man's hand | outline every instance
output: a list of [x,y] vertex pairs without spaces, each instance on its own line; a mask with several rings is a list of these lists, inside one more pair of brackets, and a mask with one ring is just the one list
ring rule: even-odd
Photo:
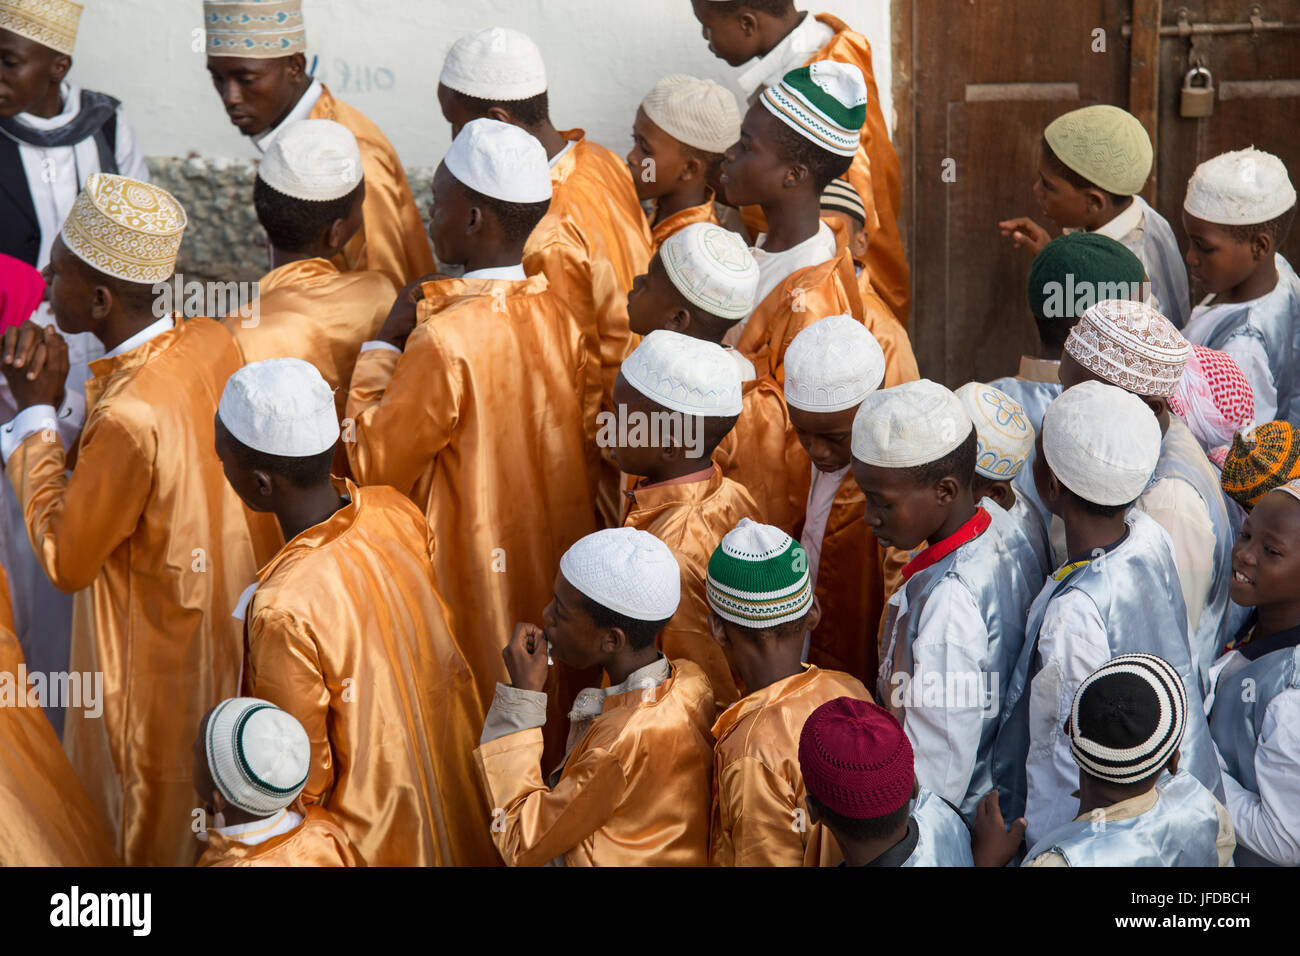
[[977,807],[972,844],[974,865],[978,867],[1004,867],[1010,862],[1018,851],[1026,830],[1027,822],[1024,818],[1018,818],[1007,831],[999,805],[998,791],[994,789],[984,796]]
[[416,326],[418,303],[423,299],[422,286],[426,282],[450,278],[440,273],[435,273],[423,277],[407,285],[399,292],[380,332],[377,339],[403,350],[407,339]]
[[3,373],[19,409],[45,404],[51,405],[57,409],[62,405],[66,380],[69,370],[67,343],[52,327],[43,327],[29,321],[18,327],[7,330],[0,341],[0,369]]
[[1028,249],[1034,256],[1051,240],[1051,236],[1044,228],[1028,218],[1020,217],[999,222],[999,228],[1003,236],[1011,238],[1016,249]]
[[541,692],[545,688],[548,670],[547,641],[541,628],[529,623],[518,623],[507,646],[503,650],[503,657],[513,686],[519,689]]

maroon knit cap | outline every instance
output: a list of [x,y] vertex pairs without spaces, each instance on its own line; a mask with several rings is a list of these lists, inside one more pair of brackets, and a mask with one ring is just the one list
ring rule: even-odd
[[807,791],[829,810],[852,819],[871,819],[885,816],[900,809],[911,798],[914,780],[913,749],[899,722],[888,710],[868,701],[842,697],[823,703],[807,718],[800,735],[798,758]]

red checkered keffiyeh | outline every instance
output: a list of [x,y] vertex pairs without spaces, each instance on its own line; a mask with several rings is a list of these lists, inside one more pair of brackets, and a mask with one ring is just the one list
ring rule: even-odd
[[1216,466],[1221,468],[1235,433],[1253,422],[1254,412],[1253,393],[1248,380],[1236,362],[1226,353],[1195,345],[1192,349],[1177,389],[1170,399],[1170,407],[1188,426]]

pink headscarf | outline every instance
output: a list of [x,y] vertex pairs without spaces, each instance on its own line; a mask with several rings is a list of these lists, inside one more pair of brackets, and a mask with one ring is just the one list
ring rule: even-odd
[[42,299],[45,288],[45,283],[39,271],[27,263],[0,253],[0,333],[24,323],[32,316]]
[[1253,393],[1248,380],[1236,362],[1225,353],[1194,344],[1175,394],[1170,399],[1170,407],[1187,425],[1214,464],[1221,469],[1236,432],[1252,423],[1254,416]]

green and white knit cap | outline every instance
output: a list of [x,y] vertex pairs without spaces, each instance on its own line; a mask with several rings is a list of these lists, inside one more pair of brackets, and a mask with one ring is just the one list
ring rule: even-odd
[[766,109],[788,126],[823,149],[838,155],[851,157],[855,155],[860,143],[860,134],[866,120],[867,88],[861,69],[851,64],[826,59],[787,73],[778,85],[767,88],[761,95],[760,100]]
[[710,607],[719,617],[748,628],[765,629],[802,618],[809,610],[813,594],[806,553],[800,544],[779,528],[742,518],[736,527],[725,536],[711,556],[708,567],[706,593]]

